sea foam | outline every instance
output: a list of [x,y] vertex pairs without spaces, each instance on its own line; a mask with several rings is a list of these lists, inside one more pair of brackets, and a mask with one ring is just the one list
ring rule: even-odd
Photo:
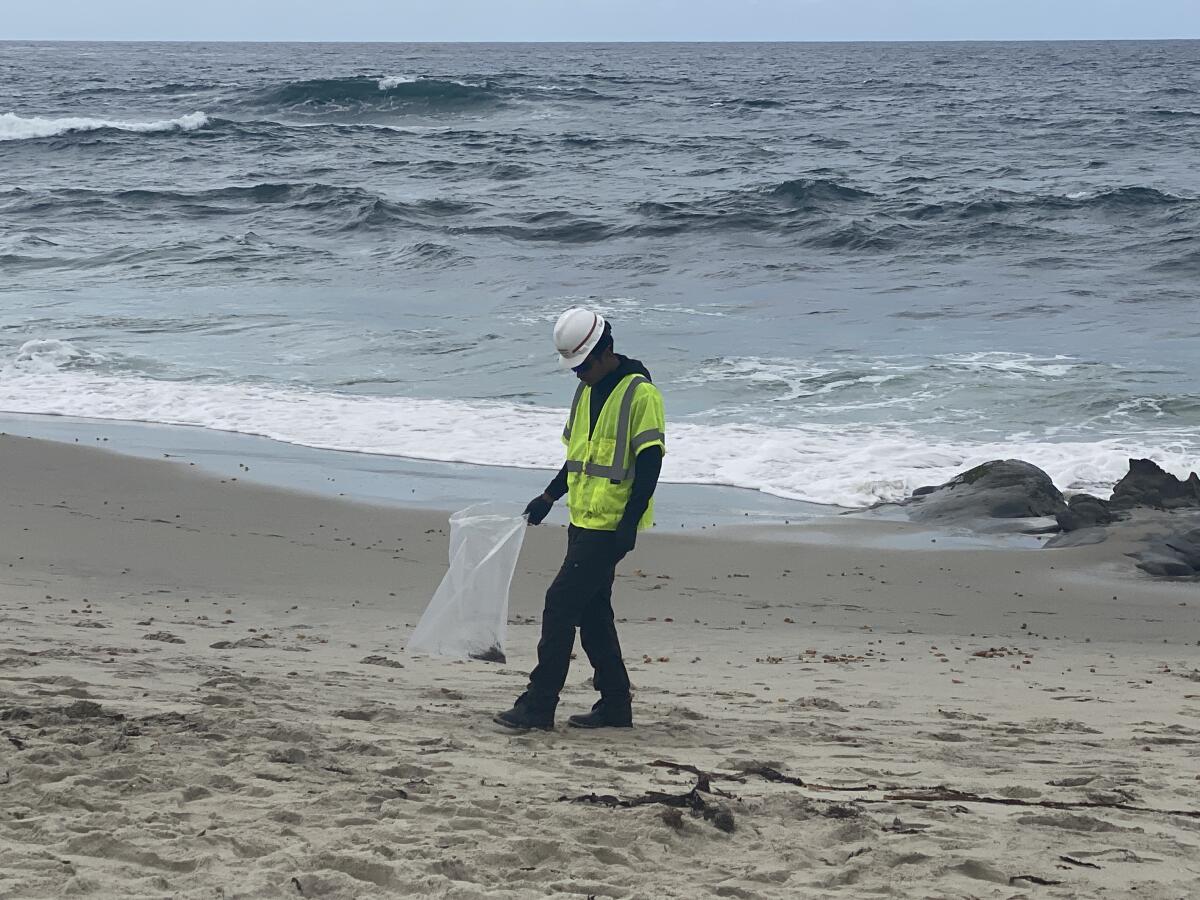
[[130,132],[192,131],[210,124],[207,114],[198,111],[172,119],[144,122],[131,122],[78,117],[54,118],[24,117],[11,113],[0,114],[0,141],[11,141],[50,137],[67,133],[111,129]]
[[[93,373],[85,356],[63,341],[30,342],[0,373],[0,409],[12,412],[195,426],[261,436],[308,447],[440,461],[524,468],[558,469],[562,461],[560,436],[567,410],[499,402],[372,396],[246,384],[187,383]],[[1119,438],[1053,441],[1026,437],[984,442],[934,438],[897,426],[786,425],[670,422],[663,479],[670,482],[737,486],[784,497],[846,507],[860,507],[877,501],[902,499],[919,486],[940,483],[988,459],[1020,457],[1044,469],[1061,489],[1107,495],[1133,456],[1151,458],[1176,475],[1186,476],[1199,436],[1141,434]]]
[[390,90],[404,84],[413,83],[418,80],[416,77],[407,75],[398,75],[394,76],[387,76],[378,80],[378,88],[382,91]]
[[12,364],[12,369],[17,371],[50,373],[83,358],[87,355],[69,342],[55,339],[36,339],[25,342],[19,350]]

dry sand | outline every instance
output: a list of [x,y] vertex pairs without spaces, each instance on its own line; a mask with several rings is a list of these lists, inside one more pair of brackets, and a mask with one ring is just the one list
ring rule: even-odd
[[[563,553],[562,528],[532,530],[514,582],[508,665],[409,658],[403,642],[445,570],[445,515],[343,503],[202,475],[183,458],[146,463],[79,446],[0,437],[0,897],[804,897],[1200,897],[1200,589],[1150,581],[1107,545],[1057,551],[897,549],[937,539],[900,525],[838,520],[768,531],[724,528],[648,534],[618,572],[615,603],[635,691],[635,730],[511,735],[489,722],[521,689],[533,658],[542,594]],[[708,813],[656,803],[624,807],[575,799],[690,795],[698,776],[659,760],[713,773],[691,797]],[[559,706],[561,719],[593,702],[582,653]]]

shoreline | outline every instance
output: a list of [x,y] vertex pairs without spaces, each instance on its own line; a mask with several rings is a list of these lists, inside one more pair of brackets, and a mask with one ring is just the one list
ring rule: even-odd
[[[371,503],[451,511],[489,499],[523,504],[542,491],[554,474],[552,470],[439,462],[354,452],[319,449],[258,436],[198,427],[115,420],[0,412],[0,432],[69,444],[80,443],[143,459],[172,458],[195,465],[209,474],[255,481],[261,485]],[[782,498],[747,488],[662,482],[656,494],[666,513],[658,518],[662,528],[699,528],[701,524],[777,523],[850,512],[844,508]],[[557,504],[548,521],[553,525],[567,522],[562,504]],[[252,464],[248,472],[239,463]]]
[[[191,463],[208,475],[251,482],[261,486],[356,502],[448,513],[490,499],[522,505],[542,490],[553,474],[550,470],[443,462],[313,448],[264,437],[192,426],[0,412],[0,433],[96,448],[133,458]],[[790,540],[792,524],[828,522],[830,530],[806,530],[806,542],[853,540],[854,546],[918,550],[979,548],[1040,549],[1046,537],[1024,534],[1000,519],[1001,527],[989,532],[960,527],[911,523],[894,509],[885,514],[866,508],[848,508],[788,499],[741,487],[660,482],[656,495],[656,533],[680,531],[691,533],[733,528],[733,537],[762,540]],[[564,526],[568,521],[564,503],[557,503],[545,524]],[[851,528],[837,525],[844,518],[862,523]]]
[[[649,532],[619,569],[613,598],[636,699],[633,731],[580,733],[560,721],[594,700],[583,653],[571,668],[555,732],[514,736],[489,723],[521,691],[535,652],[542,593],[563,557],[563,528],[530,528],[512,586],[507,665],[407,656],[402,646],[446,568],[446,521],[442,511],[365,504],[215,477],[175,459],[138,459],[86,446],[3,436],[0,451],[0,732],[7,746],[0,767],[0,895],[30,897],[285,896],[359,896],[858,897],[868,893],[1009,896],[1028,874],[1052,882],[1044,896],[1179,898],[1200,878],[1200,815],[1200,785],[1194,774],[1200,739],[1200,613],[1194,584],[1159,583],[1118,566],[1113,547],[1098,545],[1037,553],[1006,548],[914,549],[829,542],[830,530],[885,536],[902,525],[842,518],[792,526],[788,542],[755,535],[759,528]],[[734,829],[657,804],[612,809],[571,798],[687,793],[697,779],[656,759],[720,774],[702,799],[723,809]],[[1005,802],[897,799],[935,785]],[[802,781],[807,787],[737,773],[766,767]]]

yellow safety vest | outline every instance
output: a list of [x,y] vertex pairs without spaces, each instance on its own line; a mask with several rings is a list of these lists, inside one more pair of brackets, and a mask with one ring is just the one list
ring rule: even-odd
[[[644,376],[636,374],[624,377],[606,400],[594,428],[590,428],[591,388],[582,382],[575,395],[563,437],[567,449],[568,505],[571,523],[578,527],[595,530],[615,531],[621,519],[632,490],[635,458],[640,451],[652,446],[661,446],[665,455],[665,422],[661,392]],[[654,505],[653,497],[638,524],[639,531],[652,526]]]

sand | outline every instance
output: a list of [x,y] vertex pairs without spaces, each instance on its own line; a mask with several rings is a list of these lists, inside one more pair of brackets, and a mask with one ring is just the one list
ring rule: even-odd
[[1200,897],[1200,592],[1196,583],[1160,583],[1138,573],[1114,545],[1054,550],[952,549],[934,533],[898,524],[839,519],[774,529],[694,527],[646,534],[619,570],[614,600],[635,693],[635,730],[568,730],[564,718],[594,701],[583,654],[572,669],[555,732],[512,735],[489,721],[519,693],[533,658],[542,595],[566,544],[562,527],[531,529],[514,582],[507,665],[409,657],[403,643],[445,570],[445,513],[363,505],[205,475],[181,456],[147,462],[83,446],[0,436],[0,897],[789,897]]

